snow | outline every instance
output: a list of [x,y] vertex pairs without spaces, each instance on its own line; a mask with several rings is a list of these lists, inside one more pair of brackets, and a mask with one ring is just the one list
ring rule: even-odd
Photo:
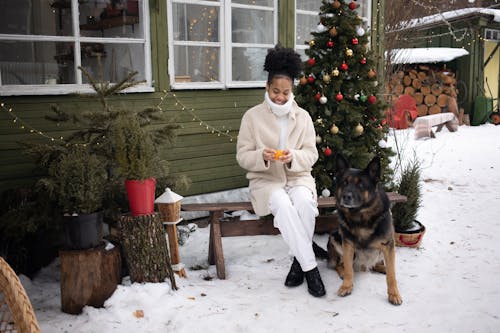
[[469,52],[462,48],[434,47],[430,47],[428,48],[412,48],[394,49],[390,51],[390,57],[389,59],[391,64],[400,64],[423,63],[448,62],[452,60],[469,54]]
[[[433,139],[413,140],[413,129],[397,130],[388,137],[388,145],[402,147],[403,159],[411,158],[415,153],[423,165],[423,202],[417,218],[428,228],[420,249],[396,248],[396,273],[403,302],[402,306],[393,306],[387,300],[385,277],[381,274],[366,272],[355,273],[353,294],[344,298],[335,295],[341,281],[335,271],[327,268],[325,261],[319,260],[319,268],[327,290],[326,297],[316,298],[309,295],[305,284],[295,288],[287,288],[282,284],[292,262],[281,236],[258,236],[223,238],[227,280],[216,279],[215,266],[207,266],[209,228],[197,228],[180,248],[180,256],[187,269],[187,278],[175,278],[180,290],[172,291],[168,282],[160,283],[133,284],[126,278],[102,308],[85,307],[81,315],[68,315],[60,311],[59,268],[57,260],[42,270],[32,281],[22,275],[23,283],[30,297],[43,332],[273,332],[500,332],[500,248],[498,240],[500,233],[500,139],[500,126],[485,124],[477,127],[460,126],[457,132],[451,133],[444,129]],[[221,201],[234,201],[239,191],[217,194]],[[314,239],[324,247],[328,236],[318,234]],[[136,310],[143,310],[144,317],[135,317]]]
[[443,22],[453,20],[469,15],[477,14],[486,15],[492,15],[495,22],[500,22],[500,9],[484,8],[463,8],[465,9],[454,10],[445,12],[411,20],[404,24],[402,24],[400,28],[406,29],[414,27],[418,27],[428,25],[435,23]]

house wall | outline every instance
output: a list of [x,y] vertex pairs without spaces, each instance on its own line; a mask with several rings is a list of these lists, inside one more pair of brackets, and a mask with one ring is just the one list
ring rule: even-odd
[[[181,126],[175,147],[164,147],[161,153],[170,163],[170,169],[173,174],[185,174],[192,182],[191,187],[185,191],[179,191],[180,195],[191,195],[244,187],[248,184],[244,171],[237,164],[235,158],[236,137],[242,115],[250,107],[262,101],[264,89],[204,90],[175,91],[175,97],[169,94],[163,99],[162,108]],[[23,185],[30,186],[37,177],[41,175],[41,171],[36,169],[30,157],[24,154],[18,142],[49,140],[66,135],[74,129],[69,125],[62,127],[44,119],[45,115],[49,114],[51,105],[57,105],[63,110],[78,113],[100,105],[88,98],[66,95],[64,96],[24,96],[2,97],[1,101],[20,119],[24,120],[25,128],[21,129],[22,123],[14,119],[8,112],[0,111],[0,192],[6,189]],[[137,110],[158,105],[164,95],[163,91],[169,91],[166,1],[150,0],[152,62],[155,93],[142,93],[122,95],[111,99],[132,110]],[[279,41],[286,46],[294,46],[294,1],[279,0]],[[211,127],[225,131],[223,135],[216,131],[212,133]],[[36,129],[34,133],[29,132],[29,127]],[[384,29],[375,29],[378,35]]]

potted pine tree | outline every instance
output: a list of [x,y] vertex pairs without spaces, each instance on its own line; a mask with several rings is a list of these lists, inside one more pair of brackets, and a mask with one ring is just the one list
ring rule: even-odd
[[65,246],[70,249],[86,249],[100,245],[102,241],[103,202],[106,189],[107,176],[104,164],[97,155],[90,153],[87,147],[80,145],[71,145],[65,150],[58,150],[58,156],[51,160],[48,166],[48,175],[40,179],[37,184],[47,191],[49,195],[53,197],[64,212]]
[[407,163],[402,170],[398,187],[398,192],[407,197],[407,202],[397,203],[392,207],[392,213],[395,230],[395,241],[397,246],[415,247],[419,247],[422,241],[422,238],[425,233],[425,226],[416,219],[418,210],[421,204],[421,183],[420,185],[421,170],[420,161],[415,157]]
[[133,115],[122,113],[111,124],[110,140],[112,149],[117,166],[118,176],[125,179],[125,186],[132,216],[154,214],[154,206],[156,183],[156,177],[161,176],[165,173],[165,164],[159,159],[159,155],[150,132],[140,124],[138,118]]

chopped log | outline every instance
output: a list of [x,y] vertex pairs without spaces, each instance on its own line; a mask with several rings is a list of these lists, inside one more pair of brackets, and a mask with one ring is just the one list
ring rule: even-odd
[[437,100],[436,104],[440,107],[442,108],[448,105],[448,100],[449,96],[445,94],[440,94],[437,99]]
[[420,88],[420,92],[421,91],[423,95],[427,95],[431,94],[431,90],[429,86],[423,86]]
[[419,80],[419,79],[415,79],[413,80],[411,85],[416,89],[420,89],[422,86],[422,81]]
[[417,70],[413,69],[410,70],[408,75],[409,75],[411,79],[415,79],[417,78],[417,74],[418,74]]
[[423,102],[424,95],[420,92],[415,92],[413,96],[415,100],[417,105],[422,104]]
[[412,96],[415,94],[415,89],[413,87],[409,86],[407,87],[405,87],[403,94],[409,95]]
[[405,72],[401,70],[397,72],[397,76],[399,79],[403,79],[404,75],[405,77]]
[[431,92],[434,96],[438,97],[437,96],[441,95],[443,91],[440,85],[436,83],[431,86]]
[[424,116],[428,114],[428,107],[424,104],[419,104],[421,105],[417,105],[417,108],[418,116]]
[[403,85],[406,86],[410,86],[412,84],[412,80],[410,76],[409,75],[405,75],[403,78]]
[[61,308],[63,312],[71,314],[79,314],[84,306],[89,305],[95,307],[102,307],[104,303],[113,293],[121,280],[121,258],[118,246],[108,250],[103,245],[98,247],[85,250],[62,250],[59,252],[60,262],[60,278],[61,300]]
[[428,76],[426,72],[420,71],[419,73],[418,71],[417,78],[422,81],[426,80]]
[[404,86],[401,84],[396,84],[398,85],[394,86],[393,91],[394,93],[399,95],[403,93],[404,89]]
[[122,246],[132,282],[163,282],[168,276],[173,290],[177,289],[174,273],[173,273],[169,256],[167,242],[163,226],[159,214],[136,216],[122,215],[120,219],[121,227]]
[[429,107],[435,104],[436,102],[436,96],[435,96],[432,94],[425,95],[424,93],[424,103]]
[[431,106],[430,105],[428,113],[431,114],[429,115],[441,113],[441,107],[440,107],[436,104],[435,104]]

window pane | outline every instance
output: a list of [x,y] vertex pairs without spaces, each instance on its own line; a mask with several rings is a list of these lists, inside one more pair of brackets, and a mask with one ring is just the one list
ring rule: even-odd
[[145,35],[142,30],[141,18],[142,0],[129,0],[125,1],[113,1],[114,5],[99,1],[82,2],[79,6],[79,16],[80,32],[82,36],[97,37],[120,37],[141,38]]
[[301,10],[314,11],[319,13],[322,2],[321,0],[296,0],[296,5],[297,9]]
[[273,12],[269,11],[255,10],[233,8],[232,13],[232,43],[254,43],[273,44],[274,39],[273,26]]
[[[75,83],[72,62],[72,54],[68,54],[68,60],[71,56],[71,62],[66,62],[66,59],[59,58],[57,54],[57,50],[72,50],[72,43],[54,42],[35,42],[3,41],[0,44],[1,53],[0,54],[0,72],[2,85],[20,85],[43,84],[70,83]],[[68,72],[68,66],[70,73]]]
[[[90,43],[84,43],[82,46],[82,65],[94,78],[98,78],[99,74],[99,61],[102,65],[103,77],[104,81],[117,82],[124,78],[133,71],[139,72],[135,79],[141,80],[145,79],[145,73],[143,57],[143,44],[112,44]],[[84,75],[82,78],[84,83],[89,83]]]
[[71,19],[71,10],[69,1],[41,0],[0,0],[0,34],[46,35],[73,35]]
[[263,62],[267,54],[267,48],[233,48],[232,55],[232,77],[233,81],[263,81],[267,79],[267,77],[263,69]]
[[274,4],[273,5],[273,0],[234,0],[231,2],[239,4],[262,6],[272,7]]
[[173,4],[173,38],[177,41],[194,41],[215,42],[219,42],[219,13],[220,9],[217,7],[182,4]]
[[317,16],[297,14],[296,23],[296,45],[304,45],[304,43],[312,39],[311,31],[318,25],[319,21],[319,17]]
[[182,46],[175,46],[174,48],[175,56],[175,78],[176,82],[201,82],[220,81],[219,74],[219,66],[220,50],[216,47]]

